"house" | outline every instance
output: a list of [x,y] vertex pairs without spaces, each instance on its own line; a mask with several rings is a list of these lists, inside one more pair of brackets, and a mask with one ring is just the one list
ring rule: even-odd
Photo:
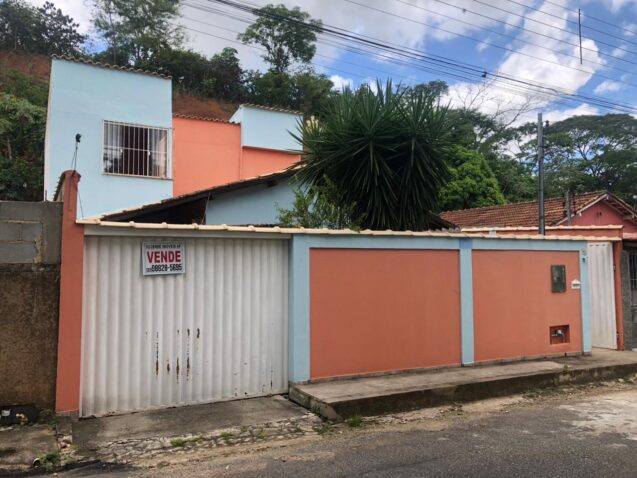
[[[550,198],[545,200],[545,226],[562,226],[623,225],[625,233],[637,233],[637,210],[618,197],[606,191],[599,191],[573,195],[569,200],[562,197]],[[488,227],[538,227],[538,201],[525,202],[444,212],[440,214],[442,218],[455,224],[461,228]]]
[[[578,236],[619,236],[623,241],[603,244],[590,243],[588,252],[591,263],[593,283],[591,287],[591,295],[593,302],[593,321],[599,325],[594,332],[595,345],[609,347],[616,343],[618,348],[631,349],[637,348],[637,210],[615,195],[606,191],[580,193],[569,197],[550,198],[545,200],[545,221],[547,234]],[[525,202],[444,212],[440,214],[442,218],[458,225],[463,232],[479,234],[487,232],[500,235],[525,235],[538,233],[538,201]]]
[[159,201],[205,189],[283,170],[297,162],[300,146],[290,133],[296,129],[303,116],[297,112],[248,104],[240,105],[228,121],[197,116],[172,115],[172,85],[170,77],[137,69],[113,66],[87,60],[55,56],[52,61],[45,143],[44,200],[54,200],[58,178],[68,168],[78,170],[82,177],[79,194],[80,204],[77,217],[91,217]]
[[[444,231],[364,231],[123,221],[76,218],[78,173],[68,170],[63,183],[62,254],[56,392],[56,412],[86,417],[293,392],[296,386],[320,380],[543,357],[592,353],[587,246],[586,237],[509,237]],[[521,300],[521,284],[533,293],[533,300]],[[555,280],[550,277],[556,263],[564,273]],[[268,186],[254,182],[246,188]]]

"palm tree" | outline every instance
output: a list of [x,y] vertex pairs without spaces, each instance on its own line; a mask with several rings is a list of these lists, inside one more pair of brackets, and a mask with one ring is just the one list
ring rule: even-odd
[[330,100],[320,119],[300,123],[295,137],[302,145],[301,168],[297,174],[300,181],[306,187],[319,189],[329,184],[336,188],[339,205],[352,211],[354,221],[364,228],[380,230],[427,230],[431,211],[435,206],[439,189],[445,184],[449,171],[445,160],[450,128],[447,119],[447,108],[439,105],[437,96],[421,90],[394,89],[390,81],[384,86],[377,82],[376,91],[366,86],[355,91],[347,90]]

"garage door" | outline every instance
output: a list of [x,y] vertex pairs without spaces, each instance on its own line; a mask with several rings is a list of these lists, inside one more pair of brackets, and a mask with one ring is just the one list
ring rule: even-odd
[[[288,253],[287,241],[274,239],[150,238],[91,236],[85,240],[81,396],[81,416],[87,416],[266,395],[287,391],[287,287]],[[185,273],[161,275],[142,275],[142,242],[158,243],[169,240],[182,246],[185,258]]]

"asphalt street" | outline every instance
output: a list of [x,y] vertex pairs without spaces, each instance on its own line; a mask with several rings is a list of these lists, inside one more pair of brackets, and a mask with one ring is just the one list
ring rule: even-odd
[[106,474],[157,477],[211,476],[230,477],[327,477],[335,476],[396,477],[539,477],[637,477],[637,389],[632,389],[589,396],[580,396],[573,400],[566,399],[513,408],[483,415],[458,417],[433,423],[427,420],[406,424],[364,427],[339,434],[327,434],[312,440],[257,452],[226,457],[218,457],[147,470],[111,470]]

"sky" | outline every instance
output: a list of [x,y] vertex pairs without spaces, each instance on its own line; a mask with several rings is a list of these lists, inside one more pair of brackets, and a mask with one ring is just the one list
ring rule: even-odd
[[[313,63],[316,71],[328,75],[337,87],[360,85],[390,78],[396,83],[411,85],[441,79],[451,86],[445,100],[454,106],[473,106],[488,114],[498,115],[503,121],[517,123],[534,120],[538,112],[553,122],[578,114],[603,114],[614,111],[599,104],[609,102],[637,107],[637,0],[420,0],[276,0],[290,7],[298,6],[331,28],[337,28],[396,49],[391,54],[369,45],[364,52],[352,50],[352,42],[335,41],[321,34]],[[243,67],[247,69],[266,69],[258,49],[238,43],[236,37],[249,23],[251,15],[216,4],[213,0],[182,0],[181,19],[189,47],[209,56],[228,46],[237,49]],[[55,0],[55,4],[79,23],[83,32],[91,34],[91,0]],[[428,63],[407,59],[396,51],[438,58],[436,70]],[[245,4],[263,6],[268,0],[240,0]],[[458,73],[457,64],[473,69],[474,74]],[[579,32],[578,9],[581,9],[581,58]],[[44,0],[28,0],[37,5]],[[561,93],[559,100],[555,101],[555,92]]]

